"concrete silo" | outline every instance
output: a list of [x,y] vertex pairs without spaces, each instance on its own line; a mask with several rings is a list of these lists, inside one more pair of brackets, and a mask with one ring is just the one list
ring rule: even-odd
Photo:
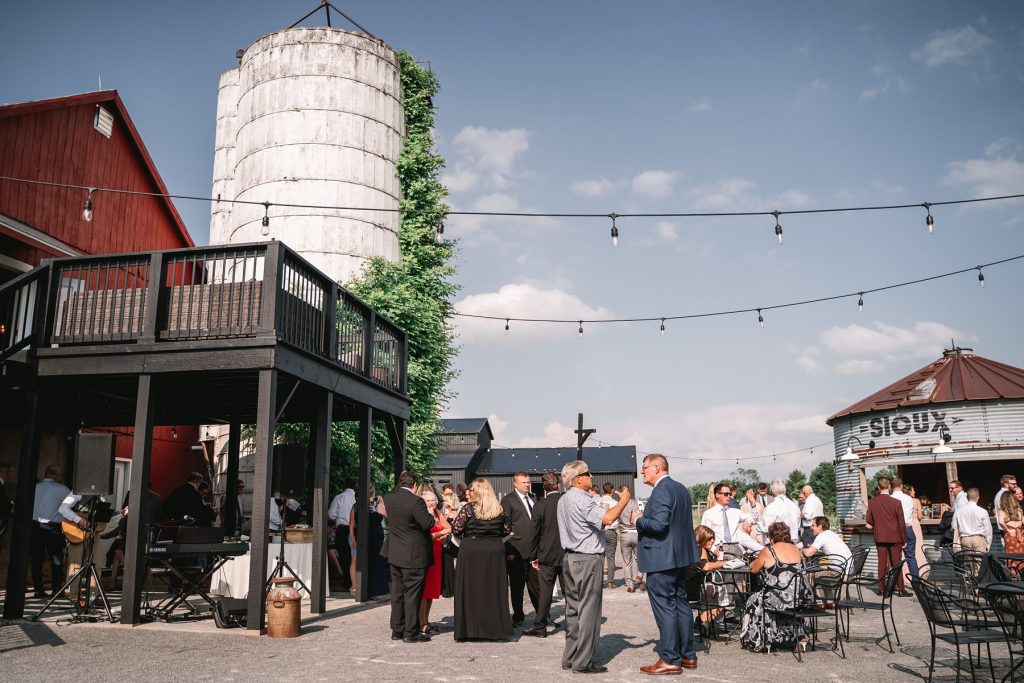
[[[213,197],[271,203],[269,227],[263,228],[264,206],[222,203],[212,205],[210,243],[223,244],[280,240],[298,251],[313,264],[342,283],[353,279],[372,256],[399,260],[399,183],[395,169],[405,132],[398,62],[395,52],[380,41],[361,34],[335,28],[294,28],[265,35],[241,53],[239,67],[222,75],[219,91],[213,185]],[[374,208],[379,212],[288,207],[283,204]]]

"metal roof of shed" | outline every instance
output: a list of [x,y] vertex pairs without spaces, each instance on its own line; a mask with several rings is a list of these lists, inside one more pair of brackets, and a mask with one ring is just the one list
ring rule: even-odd
[[977,400],[1012,399],[1024,398],[1024,370],[975,355],[971,349],[955,347],[943,352],[943,357],[854,404],[829,417],[825,422],[830,426],[837,420],[847,416],[919,405]]

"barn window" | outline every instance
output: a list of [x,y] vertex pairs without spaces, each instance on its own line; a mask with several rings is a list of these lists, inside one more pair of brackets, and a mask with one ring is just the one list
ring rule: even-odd
[[101,106],[97,105],[94,117],[94,128],[106,137],[110,138],[112,134],[113,124],[113,115]]

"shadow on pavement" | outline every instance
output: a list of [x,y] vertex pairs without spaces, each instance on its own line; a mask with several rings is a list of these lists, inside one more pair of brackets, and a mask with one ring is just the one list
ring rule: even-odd
[[0,627],[0,653],[8,653],[33,647],[44,646],[56,647],[65,644],[65,641],[52,632],[49,628],[44,625],[27,622],[5,622]]

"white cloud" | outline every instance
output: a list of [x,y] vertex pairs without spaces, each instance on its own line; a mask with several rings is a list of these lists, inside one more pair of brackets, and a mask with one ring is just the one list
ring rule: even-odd
[[506,444],[508,421],[500,419],[496,414],[493,413],[488,416],[488,423],[491,429],[493,436],[493,442],[502,447]]
[[644,195],[654,197],[666,196],[672,193],[674,184],[678,175],[675,171],[653,170],[648,170],[637,175],[633,178],[632,185],[632,190],[634,194]]
[[[554,218],[542,217],[494,216],[476,215],[450,215],[446,223],[446,236],[450,228],[452,236],[458,238],[471,237],[482,233],[482,228],[503,224],[504,229],[485,236],[500,238],[503,233],[509,233],[507,226],[511,224],[533,230],[550,228],[559,224]],[[502,192],[494,192],[477,198],[467,209],[460,206],[452,206],[453,211],[462,210],[492,213],[530,213],[529,209],[522,207],[516,199],[510,195]]]
[[574,451],[577,437],[574,432],[575,427],[566,425],[559,422],[551,422],[545,426],[542,436],[526,436],[515,440],[509,445],[513,448],[528,448],[565,447]]
[[984,151],[984,155],[987,157],[997,157],[1011,149],[1013,145],[1013,140],[1008,137],[1003,137],[985,146]]
[[671,222],[663,221],[659,221],[656,225],[656,232],[659,238],[665,241],[669,241],[676,240],[678,237],[677,226]]
[[687,197],[691,200],[696,208],[714,211],[729,210],[746,210],[750,211],[780,209],[790,209],[804,207],[811,203],[811,197],[799,190],[788,190],[772,197],[765,197],[761,195],[757,184],[744,178],[725,178],[709,184],[692,187],[686,193]]
[[876,361],[854,359],[840,362],[836,366],[836,372],[841,375],[853,375],[866,374],[880,371],[884,369],[885,365]]
[[572,183],[570,188],[573,193],[578,195],[594,197],[604,196],[614,188],[615,184],[610,180],[604,177],[597,179],[578,181]]
[[[455,303],[455,311],[467,314],[495,316],[499,318],[543,318],[577,320],[609,318],[609,310],[599,306],[590,306],[574,294],[569,293],[563,286],[545,287],[532,283],[520,282],[503,285],[498,291],[467,295]],[[512,321],[510,325],[510,332],[517,340],[568,339],[575,337],[576,323],[557,324],[518,322]],[[455,321],[460,339],[464,343],[502,339],[504,332],[504,320],[483,320],[458,316]],[[600,326],[592,326],[588,331],[585,325],[585,333],[594,334]]]
[[912,52],[912,58],[930,67],[935,67],[948,62],[963,64],[975,57],[984,54],[989,46],[993,43],[992,39],[978,31],[974,26],[968,25],[957,28],[952,28],[932,33],[928,41],[920,48]]
[[800,355],[795,361],[796,366],[809,375],[814,376],[819,374],[822,372],[823,368],[820,362],[808,355]]
[[441,183],[445,185],[451,192],[460,192],[468,190],[478,185],[480,179],[477,172],[467,169],[460,169],[444,174],[440,179]]
[[687,109],[689,114],[700,114],[709,112],[712,109],[710,100],[706,97],[700,97],[689,105]]
[[872,188],[888,194],[896,194],[904,192],[904,186],[897,184],[890,184],[877,180],[872,180],[870,184]]
[[[843,356],[862,357],[866,355],[874,356],[874,363],[889,362],[907,359],[933,359],[939,356],[950,339],[973,340],[973,336],[937,322],[923,321],[906,328],[876,322],[870,327],[858,324],[831,327],[822,333],[821,342],[831,352]],[[868,369],[864,362],[858,359],[842,367],[849,371],[872,371],[881,367]]]
[[529,133],[522,128],[500,130],[481,127],[466,126],[453,139],[453,144],[476,165],[506,174],[511,171],[518,156],[529,149]]
[[872,73],[877,82],[876,86],[863,90],[860,97],[860,101],[872,100],[890,92],[897,94],[906,94],[909,90],[909,85],[900,75],[890,72],[887,66],[883,64],[879,64],[872,68]]
[[1001,158],[969,159],[951,162],[946,165],[946,173],[941,180],[944,185],[964,188],[977,197],[1000,196],[1019,193],[1024,184],[1024,164],[1012,158]]

